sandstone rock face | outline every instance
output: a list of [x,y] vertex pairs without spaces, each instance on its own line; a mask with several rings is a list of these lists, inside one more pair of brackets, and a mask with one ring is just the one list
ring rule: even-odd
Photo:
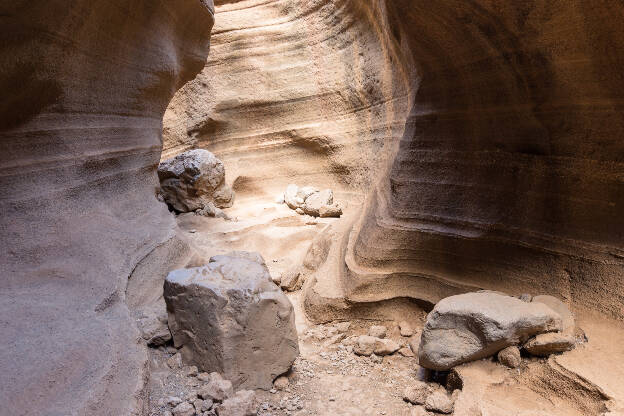
[[[396,45],[401,58],[392,60],[411,80],[409,111],[401,141],[368,200],[361,218],[354,224],[346,251],[347,267],[340,278],[345,298],[352,302],[367,302],[407,296],[435,303],[445,297],[479,288],[499,289],[510,293],[548,293],[622,318],[624,255],[623,221],[619,208],[624,202],[623,166],[624,144],[615,139],[624,128],[618,108],[624,97],[624,81],[619,75],[624,55],[616,46],[624,42],[624,27],[614,23],[614,9],[621,18],[621,4],[612,0],[589,7],[559,0],[554,2],[499,2],[487,0],[456,3],[401,0],[376,2],[353,1],[377,17],[384,42]],[[331,259],[337,265],[344,259]],[[309,292],[312,297],[322,289]],[[381,2],[383,10],[374,9]]]
[[[0,105],[0,234],[0,299],[1,329],[7,341],[0,356],[0,400],[4,414],[111,415],[141,414],[143,407],[143,392],[147,355],[135,323],[124,301],[128,277],[142,257],[173,236],[174,221],[164,205],[155,199],[156,167],[160,158],[162,116],[173,93],[203,68],[208,51],[213,18],[211,0],[172,0],[167,2],[111,0],[39,1],[14,0],[0,4],[0,24],[4,30],[0,44],[0,82],[3,99]],[[23,394],[36,386],[37,394]]]
[[347,189],[364,189],[383,165],[387,156],[403,132],[408,100],[406,88],[409,82],[402,68],[391,64],[390,59],[398,60],[397,45],[384,42],[379,32],[388,31],[380,5],[371,10],[370,1],[284,0],[269,2],[262,0],[246,0],[243,7],[241,2],[226,1],[217,3],[215,28],[211,42],[211,54],[203,72],[174,98],[164,118],[164,157],[170,157],[190,148],[200,147],[211,151],[227,165],[228,183],[232,183],[238,197],[254,196],[254,189],[272,190],[272,194],[282,191],[289,183],[312,184],[320,189],[331,188],[337,193]]
[[491,292],[477,292],[454,296],[441,300],[429,314],[421,336],[421,342],[419,348],[419,365],[435,370],[447,370],[459,364],[490,356],[506,347],[519,344],[534,335],[561,329],[562,321],[558,314],[543,304],[537,303],[526,303],[516,298]]
[[185,363],[195,365],[203,371],[217,371],[233,382],[235,388],[255,388],[270,389],[275,378],[289,369],[298,354],[297,334],[295,329],[293,308],[290,302],[272,281],[264,261],[260,262],[247,258],[225,255],[213,257],[208,265],[196,268],[176,270],[169,274],[165,282],[165,298],[169,315],[169,324],[176,347],[180,347]]
[[189,212],[204,208],[208,203],[212,203],[218,208],[230,207],[233,202],[233,192],[225,183],[225,170],[222,162],[209,151],[202,149],[196,149],[184,152],[172,158],[161,162],[158,168],[158,172],[161,188],[160,192],[166,203],[178,212]]

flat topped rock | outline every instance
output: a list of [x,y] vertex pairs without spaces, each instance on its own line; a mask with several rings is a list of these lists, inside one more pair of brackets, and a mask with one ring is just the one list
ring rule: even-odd
[[238,253],[215,256],[205,266],[172,271],[165,280],[164,295],[169,316],[169,323],[175,346],[180,349],[185,363],[196,365],[201,371],[222,373],[237,388],[257,388],[270,389],[275,378],[289,369],[299,352],[292,303],[272,281],[264,261],[258,253]]
[[528,303],[513,297],[496,292],[483,291],[453,296],[441,300],[428,315],[422,334],[419,349],[419,361],[421,366],[436,370],[446,370],[463,363],[491,356],[506,347],[520,344],[535,335],[546,332],[562,330],[562,319],[557,313],[543,303],[536,302]]

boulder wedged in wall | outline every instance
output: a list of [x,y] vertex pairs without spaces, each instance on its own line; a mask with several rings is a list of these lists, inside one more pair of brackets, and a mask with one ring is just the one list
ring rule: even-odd
[[[120,0],[30,1],[17,0],[0,4],[0,25],[4,28],[0,45],[0,88],[4,97],[0,106],[0,233],[0,308],[2,332],[6,338],[0,360],[0,397],[3,413],[30,415],[48,414],[107,415],[142,414],[147,353],[125,302],[127,280],[137,263],[162,242],[173,236],[174,222],[165,205],[156,201],[155,192],[158,182],[155,171],[160,157],[162,116],[173,93],[202,69],[209,49],[209,37],[213,19],[211,1],[186,0],[129,2]],[[25,394],[35,386],[37,394]]]

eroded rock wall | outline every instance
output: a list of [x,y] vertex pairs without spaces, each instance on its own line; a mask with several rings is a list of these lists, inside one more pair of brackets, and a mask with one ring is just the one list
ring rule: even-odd
[[389,14],[401,15],[395,22],[403,43],[412,55],[419,80],[405,128],[390,174],[377,185],[345,256],[350,267],[343,278],[348,298],[356,300],[383,299],[401,293],[433,302],[451,294],[480,287],[500,289],[512,293],[551,293],[574,303],[624,317],[622,277],[624,273],[624,145],[621,138],[624,127],[624,79],[620,74],[624,58],[624,31],[619,23],[624,15],[622,2],[501,2],[484,0],[458,3],[397,0],[384,2]]
[[362,192],[374,180],[403,131],[407,105],[407,91],[414,80],[398,61],[408,56],[400,53],[400,45],[389,35],[390,25],[384,18],[383,5],[373,1],[285,0],[271,1],[246,0],[242,1],[216,1],[216,21],[212,39],[212,50],[206,66],[200,75],[175,95],[164,117],[164,158],[192,147],[202,147],[211,151],[224,162],[229,183],[233,183],[238,197],[268,195],[283,191],[288,183],[329,187],[340,192]]
[[0,268],[0,311],[4,350],[0,358],[0,398],[3,414],[26,415],[54,414],[117,415],[142,413],[147,356],[125,302],[126,280],[139,260],[173,234],[174,222],[165,205],[154,198],[158,183],[155,172],[161,153],[162,116],[173,93],[203,68],[208,51],[213,17],[211,0],[139,1],[129,2],[120,0],[28,1],[17,0],[0,4],[1,47],[0,86],[3,96],[0,106]]

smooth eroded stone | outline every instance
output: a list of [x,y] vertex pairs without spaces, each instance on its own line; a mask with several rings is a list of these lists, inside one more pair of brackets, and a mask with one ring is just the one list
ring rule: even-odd
[[553,332],[551,333],[539,334],[524,344],[523,348],[532,355],[537,356],[547,356],[554,353],[560,353],[574,349],[577,340],[573,334],[565,334],[557,332]]
[[298,190],[298,186],[294,184],[288,185],[284,194],[284,201],[290,209],[295,209],[299,208],[301,199],[297,197]]
[[516,346],[509,346],[498,352],[497,358],[500,363],[510,368],[514,368],[518,367],[521,363],[521,356],[519,348]]
[[247,253],[242,257],[231,255],[222,255],[211,258],[211,262],[205,266],[171,271],[165,281],[164,294],[169,314],[169,324],[176,347],[181,349],[185,363],[196,365],[201,371],[221,373],[226,379],[231,380],[235,388],[255,388],[270,389],[275,378],[289,369],[298,354],[298,345],[292,303],[272,281],[268,270],[261,257]]
[[537,302],[527,303],[513,297],[493,292],[476,292],[448,297],[440,301],[428,315],[421,337],[419,349],[419,365],[434,370],[447,370],[463,363],[491,356],[507,346],[516,345],[537,334],[561,329],[562,324],[560,316],[546,305]]
[[387,339],[377,339],[374,351],[375,354],[381,356],[390,355],[394,353],[400,349],[401,345],[391,339]]
[[320,216],[320,208],[324,206],[329,206],[333,204],[333,193],[330,189],[326,189],[319,192],[315,192],[311,194],[305,199],[305,203],[302,208],[306,214],[316,217]]
[[233,200],[233,192],[225,183],[225,169],[222,162],[209,151],[202,149],[194,149],[182,153],[174,157],[161,162],[158,168],[158,175],[161,186],[161,194],[167,204],[177,212],[189,212],[204,208],[211,201],[217,208],[231,207]]

